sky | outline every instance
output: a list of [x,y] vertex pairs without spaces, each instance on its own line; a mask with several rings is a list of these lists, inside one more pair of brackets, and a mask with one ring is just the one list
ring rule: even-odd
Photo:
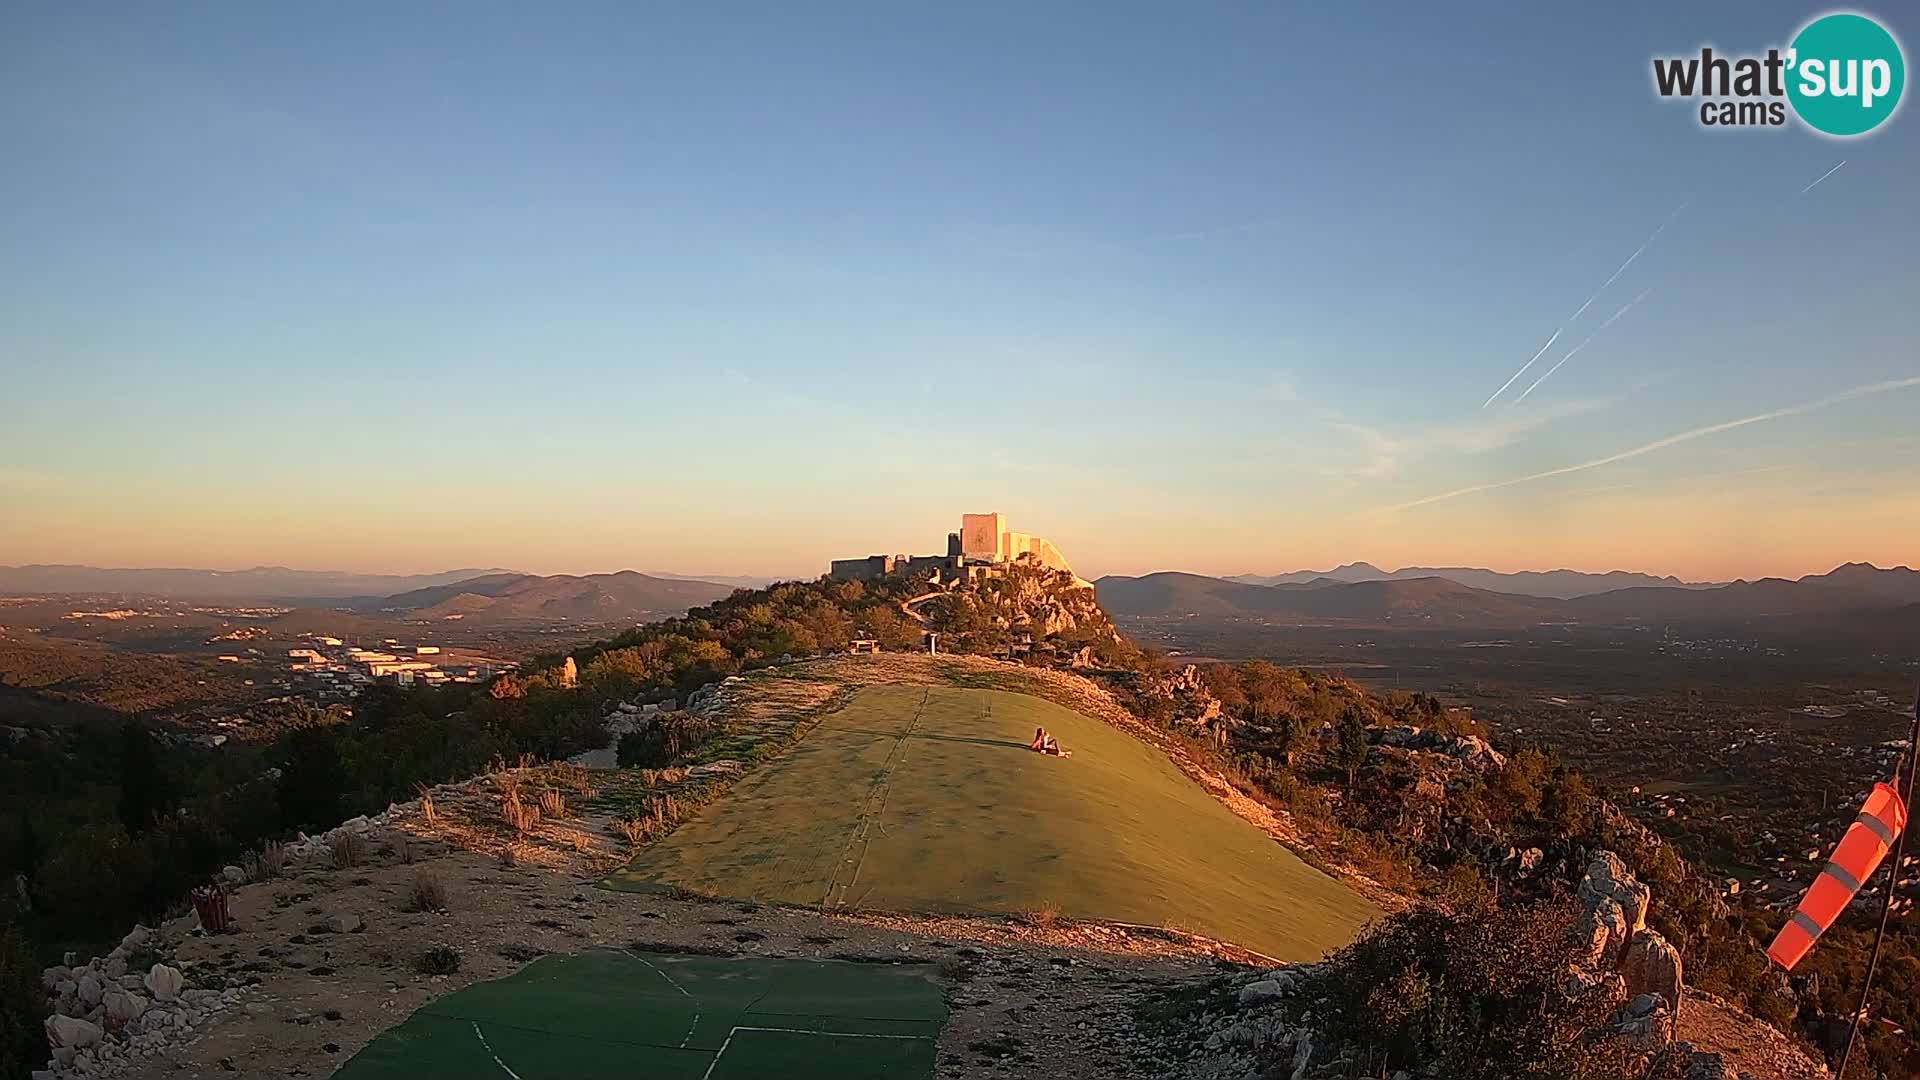
[[[1717,133],[1651,90],[1651,57],[1782,46],[1821,6],[1761,3],[1478,6],[1214,4],[374,4],[7,5],[0,31],[0,562],[424,571],[464,566],[813,576],[833,557],[942,549],[961,512],[996,510],[1060,546],[1082,574],[1277,572],[1363,559],[1379,564],[1640,570],[1714,580],[1820,572],[1847,560],[1920,565],[1920,119],[1910,104],[1870,137],[1832,141],[1801,127]],[[1891,4],[1879,12],[1913,59],[1920,19]]]

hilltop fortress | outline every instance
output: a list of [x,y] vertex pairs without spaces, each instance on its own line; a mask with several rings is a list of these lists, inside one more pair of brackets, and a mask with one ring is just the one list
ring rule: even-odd
[[[858,558],[832,560],[829,576],[836,580],[872,580],[896,576],[929,576],[936,581],[991,577],[996,570],[1023,561],[1072,575],[1072,568],[1058,548],[1043,537],[1008,530],[1004,513],[963,513],[960,531],[948,534],[946,555],[879,554]],[[1087,588],[1089,584],[1075,575],[1075,583]]]

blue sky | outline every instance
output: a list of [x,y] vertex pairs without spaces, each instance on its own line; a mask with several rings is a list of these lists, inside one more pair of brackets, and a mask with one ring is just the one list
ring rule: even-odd
[[[1084,572],[1271,571],[1339,562],[1643,569],[1702,577],[1814,572],[1846,559],[1920,562],[1919,336],[1920,129],[1910,107],[1869,138],[1835,142],[1801,129],[1711,133],[1650,89],[1651,56],[1780,45],[1821,6],[1743,3],[1444,11],[1430,5],[880,5],[404,5],[342,4],[295,13],[239,4],[11,7],[0,28],[0,480],[0,561],[401,569],[485,564],[552,570],[814,573],[833,555],[937,548],[960,511],[995,509],[1056,540]],[[1499,402],[1483,403],[1664,220],[1667,227]],[[1515,405],[1535,377],[1588,337],[1586,347]]]

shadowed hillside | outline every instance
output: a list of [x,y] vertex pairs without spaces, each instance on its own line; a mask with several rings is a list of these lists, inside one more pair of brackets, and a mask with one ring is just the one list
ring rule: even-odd
[[364,610],[407,613],[410,618],[432,620],[454,617],[497,622],[562,620],[585,622],[637,621],[674,615],[725,597],[735,590],[730,586],[701,581],[660,578],[632,571],[587,576],[494,574],[405,592],[355,605]]
[[1439,578],[1292,585],[1268,587],[1181,573],[1160,573],[1139,578],[1105,577],[1095,583],[1101,603],[1111,614],[1123,616],[1251,616],[1308,620],[1361,621],[1412,618],[1435,621],[1492,620],[1533,621],[1558,617],[1561,611],[1555,602],[1478,590]]

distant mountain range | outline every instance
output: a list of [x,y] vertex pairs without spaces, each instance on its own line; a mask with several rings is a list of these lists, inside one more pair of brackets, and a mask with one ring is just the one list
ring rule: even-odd
[[[1920,605],[1920,572],[1906,567],[1886,569],[1853,562],[1823,575],[1724,584],[1636,585],[1568,597],[1542,596],[1474,587],[1440,574],[1345,581],[1331,574],[1267,585],[1181,573],[1102,578],[1095,583],[1101,603],[1116,617],[1254,618],[1322,622],[1420,622],[1426,625],[1511,625],[1542,622],[1628,623],[1727,623],[1786,618],[1823,618],[1841,613],[1875,613],[1876,621],[1899,622],[1899,609]],[[1530,575],[1493,575],[1534,585]],[[1620,574],[1621,579],[1646,579],[1645,575]],[[1342,567],[1349,575],[1366,572],[1352,567]],[[1615,575],[1574,575],[1601,580]],[[1558,570],[1535,578],[1575,572]]]
[[732,594],[735,586],[702,581],[663,578],[631,571],[607,574],[538,576],[502,572],[411,590],[385,597],[357,599],[347,606],[364,613],[402,614],[408,619],[431,620],[459,619],[480,622],[568,622],[591,623],[639,622],[679,615]]
[[191,600],[306,600],[388,594],[446,584],[480,576],[516,573],[509,570],[468,568],[430,574],[392,575],[306,570],[264,566],[232,571],[174,568],[106,568],[72,565],[30,565],[0,568],[0,592],[20,594],[57,593],[122,593]]
[[643,572],[655,578],[677,581],[696,581],[733,586],[737,588],[754,589],[763,588],[778,581],[793,580],[788,578],[748,575],[694,575],[654,571]]
[[[520,579],[535,576],[504,568],[466,568],[426,574],[377,574],[264,566],[232,571],[182,568],[105,568],[77,565],[29,565],[16,567],[0,566],[0,594],[123,594],[205,601],[303,602],[328,601],[358,608],[373,600],[482,579]],[[720,597],[735,587],[758,588],[773,580],[754,576],[719,576],[708,578],[661,572],[636,575],[664,585],[679,581],[721,588]],[[610,586],[616,608],[620,597],[637,595],[630,587]],[[612,573],[570,580],[597,580],[621,577]],[[691,596],[707,596],[708,588],[689,591]],[[667,589],[657,594],[669,600],[678,595]]]
[[1277,575],[1234,575],[1224,580],[1263,586],[1441,578],[1477,589],[1529,596],[1565,599],[1637,586],[1709,589],[1720,583],[1689,583],[1672,576],[1662,577],[1618,570],[1599,574],[1562,570],[1504,573],[1478,568],[1454,567],[1409,567],[1389,572],[1365,562],[1354,562],[1326,571],[1300,571]]
[[1530,622],[1554,619],[1560,615],[1558,601],[1480,590],[1438,577],[1348,582],[1322,578],[1300,583],[1265,586],[1181,573],[1159,573],[1138,577],[1104,577],[1095,582],[1098,599],[1112,616],[1259,617],[1308,621],[1376,621],[1406,618],[1438,619],[1448,622]]

